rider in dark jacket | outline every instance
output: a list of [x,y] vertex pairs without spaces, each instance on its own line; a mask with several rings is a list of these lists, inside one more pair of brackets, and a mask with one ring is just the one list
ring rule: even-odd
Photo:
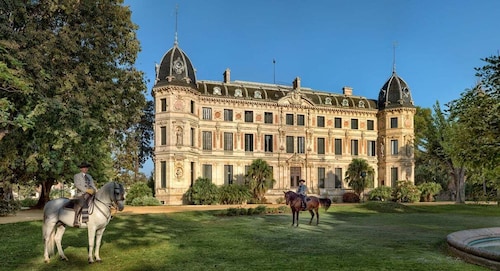
[[296,193],[301,197],[302,201],[302,207],[304,210],[306,206],[306,202],[307,186],[305,184],[305,180],[301,179],[300,181],[299,179],[299,185]]

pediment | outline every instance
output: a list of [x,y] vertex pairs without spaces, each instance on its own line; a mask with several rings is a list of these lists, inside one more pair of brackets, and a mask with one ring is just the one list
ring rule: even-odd
[[291,91],[284,97],[278,100],[278,104],[281,105],[288,105],[307,106],[314,106],[315,104],[301,93],[300,91]]

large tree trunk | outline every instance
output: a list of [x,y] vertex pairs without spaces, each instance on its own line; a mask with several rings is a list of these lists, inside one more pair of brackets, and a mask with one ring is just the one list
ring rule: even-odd
[[50,199],[50,193],[52,186],[55,182],[55,180],[51,179],[40,182],[42,183],[41,184],[41,188],[40,195],[37,205],[33,207],[39,209],[43,209],[45,205]]
[[461,203],[461,204],[465,203],[465,169],[462,167],[458,168],[454,168],[452,174],[452,176],[455,182],[456,190],[457,188],[456,199],[456,203]]

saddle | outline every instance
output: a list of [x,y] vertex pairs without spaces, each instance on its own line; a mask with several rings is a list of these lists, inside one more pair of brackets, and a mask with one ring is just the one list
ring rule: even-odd
[[[89,213],[89,209],[93,209],[94,201],[94,195],[90,195],[86,200],[86,206],[83,206],[78,217],[82,219],[81,220],[82,223],[86,223],[88,220]],[[76,203],[77,205],[80,199],[76,198],[72,198],[62,207],[69,210],[74,210]]]

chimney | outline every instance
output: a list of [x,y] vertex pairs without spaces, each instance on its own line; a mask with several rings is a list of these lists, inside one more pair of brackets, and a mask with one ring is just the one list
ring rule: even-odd
[[223,77],[224,83],[230,83],[230,70],[228,67],[223,74]]
[[294,81],[293,82],[293,89],[298,90],[300,90],[301,85],[300,78],[301,77],[296,77]]
[[344,86],[343,89],[343,94],[346,96],[352,96],[352,89],[353,91],[352,87]]

